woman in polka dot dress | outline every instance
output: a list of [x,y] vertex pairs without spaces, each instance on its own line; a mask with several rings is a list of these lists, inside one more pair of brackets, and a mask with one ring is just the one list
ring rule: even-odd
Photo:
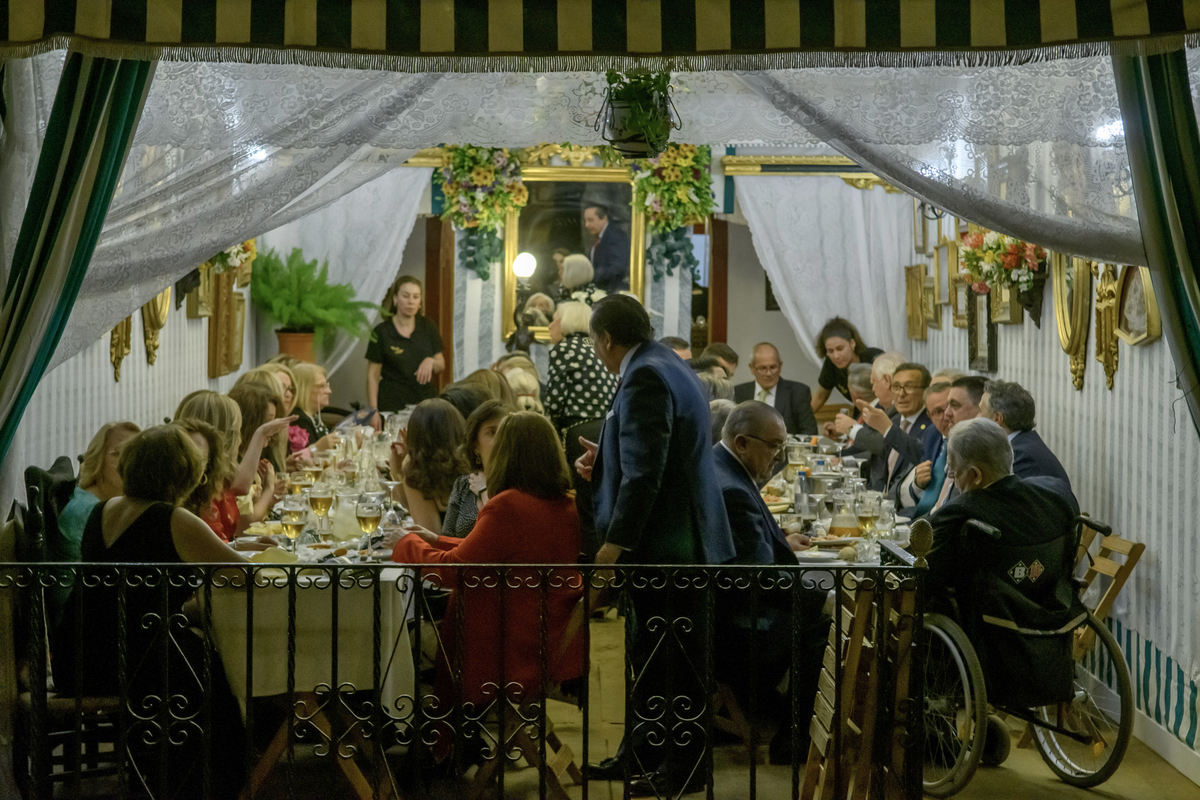
[[603,418],[609,409],[617,387],[618,377],[607,370],[595,354],[592,341],[589,337],[590,307],[583,302],[564,302],[557,307],[549,327],[552,344],[549,354],[549,368],[544,399],[546,413],[560,432],[585,421]]

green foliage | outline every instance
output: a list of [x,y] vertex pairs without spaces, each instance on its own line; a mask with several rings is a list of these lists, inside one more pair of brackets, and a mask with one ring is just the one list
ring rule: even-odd
[[301,250],[295,247],[284,262],[273,248],[258,256],[251,282],[251,298],[253,303],[268,314],[286,332],[313,332],[316,345],[323,346],[337,330],[343,330],[353,336],[363,337],[371,330],[366,311],[382,309],[374,303],[355,300],[355,290],[350,284],[329,284],[328,279],[328,261],[318,266],[317,260],[305,261]]
[[622,73],[612,69],[607,71],[606,78],[609,85],[609,98],[611,102],[629,103],[629,113],[624,122],[625,133],[641,134],[653,154],[659,153],[667,146],[672,128],[669,111],[669,96],[670,72],[653,72],[645,68],[635,68]]
[[503,257],[503,245],[496,231],[485,228],[476,228],[465,231],[458,248],[459,263],[463,268],[476,273],[480,279],[486,281],[490,276],[490,266],[501,261]]
[[646,261],[652,270],[653,280],[660,281],[666,275],[673,275],[676,269],[693,272],[699,267],[699,261],[695,258],[691,239],[685,226],[673,229],[651,232],[651,241],[646,254]]

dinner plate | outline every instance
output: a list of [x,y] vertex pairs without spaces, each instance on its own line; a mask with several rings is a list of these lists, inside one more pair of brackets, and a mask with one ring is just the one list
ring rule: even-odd
[[861,537],[846,537],[834,539],[815,539],[810,541],[811,544],[820,547],[842,547],[855,544],[859,541],[861,541]]
[[897,515],[895,518],[895,522],[898,524],[908,524],[911,522],[911,518],[906,516],[901,516]]
[[806,550],[804,551],[796,551],[795,555],[799,561],[831,561],[837,559],[838,554],[836,553],[818,550]]
[[786,512],[790,504],[786,502],[781,502],[777,503],[768,503],[767,506],[769,511],[774,514]]

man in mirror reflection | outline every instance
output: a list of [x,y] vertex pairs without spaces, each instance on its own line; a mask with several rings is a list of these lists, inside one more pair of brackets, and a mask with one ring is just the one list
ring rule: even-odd
[[618,225],[611,225],[607,209],[600,205],[592,205],[585,208],[583,219],[585,228],[595,239],[588,251],[588,256],[593,266],[595,284],[609,294],[630,290],[629,277],[630,241],[628,234]]

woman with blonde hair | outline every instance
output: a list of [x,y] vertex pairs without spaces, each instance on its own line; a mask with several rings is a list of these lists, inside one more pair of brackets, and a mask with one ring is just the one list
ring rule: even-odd
[[528,356],[522,353],[515,353],[505,358],[499,359],[493,369],[506,377],[511,370],[523,370],[529,373],[540,383],[541,378],[536,366]]
[[[260,387],[276,398],[275,417],[288,416],[294,403],[294,394],[292,390],[291,370],[286,367],[282,367],[286,374],[269,367],[258,367],[241,374],[234,385],[234,389],[247,385]],[[278,473],[284,468],[287,451],[286,436],[277,436],[272,438],[266,451],[268,458]],[[233,397],[233,389],[229,394]]]
[[574,254],[564,257],[560,302],[578,301],[590,304],[606,294],[594,283],[594,269],[590,260],[582,254]]
[[487,389],[492,398],[500,401],[510,407],[516,407],[515,396],[507,381],[496,372],[489,369],[479,369],[466,376],[460,383],[471,383],[480,385]]
[[[296,422],[289,434],[289,440],[292,452],[304,449],[326,449],[337,445],[338,437],[330,433],[321,416],[321,410],[328,402],[331,392],[324,368],[313,364],[301,363],[294,369],[296,405],[293,410]],[[295,429],[303,430],[304,436],[296,434]]]
[[585,421],[604,418],[616,392],[618,378],[606,368],[596,355],[589,331],[591,308],[583,302],[564,302],[559,305],[549,328],[552,345],[549,352],[549,365],[546,387],[545,410],[559,431],[563,431]]
[[545,410],[540,398],[540,386],[535,376],[524,369],[511,369],[505,373],[505,377],[516,397],[516,405],[518,410],[532,411],[539,414],[544,414]]

